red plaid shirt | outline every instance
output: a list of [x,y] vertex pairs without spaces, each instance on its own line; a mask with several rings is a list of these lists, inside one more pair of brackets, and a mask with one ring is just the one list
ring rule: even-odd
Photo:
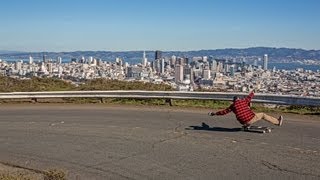
[[244,99],[238,99],[231,105],[226,109],[218,112],[217,111],[216,115],[224,115],[232,111],[235,113],[237,119],[241,124],[245,124],[251,120],[252,120],[255,115],[255,114],[250,108],[250,104],[252,97],[253,99],[254,93],[252,92]]

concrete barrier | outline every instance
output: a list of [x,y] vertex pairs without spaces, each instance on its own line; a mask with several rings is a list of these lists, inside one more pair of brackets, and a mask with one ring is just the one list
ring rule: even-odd
[[[224,100],[231,101],[234,96],[246,97],[249,94],[245,93],[236,93],[214,92],[191,92],[169,91],[124,91],[121,90],[117,91],[61,91],[39,92],[20,92],[0,93],[0,99],[33,99],[35,100],[41,98],[125,98],[148,99],[183,99],[216,100]],[[290,95],[282,95],[264,94],[256,93],[254,98],[253,98],[252,102],[273,104],[292,105],[319,106],[320,106],[320,97],[306,97]]]

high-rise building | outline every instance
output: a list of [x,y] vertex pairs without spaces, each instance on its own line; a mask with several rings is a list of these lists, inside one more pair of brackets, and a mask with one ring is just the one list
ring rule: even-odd
[[29,64],[33,64],[33,57],[31,56],[29,56]]
[[164,58],[161,58],[160,63],[160,74],[164,74],[165,70],[165,63]]
[[57,63],[60,64],[62,64],[62,58],[60,57],[57,58]]
[[208,57],[207,56],[203,56],[202,58],[203,62],[207,62],[208,61]]
[[184,76],[183,70],[183,66],[178,64],[177,66],[176,64],[175,71],[175,80],[178,84],[178,82],[182,82],[183,80],[183,74]]
[[44,53],[43,56],[43,62],[45,62],[46,64],[47,60],[46,55]]
[[85,57],[83,55],[79,61],[79,63],[83,63],[81,64],[85,63]]
[[127,77],[132,78],[139,78],[141,76],[142,68],[137,66],[130,66],[126,69],[128,69]]
[[213,72],[217,72],[217,69],[218,65],[216,60],[212,60],[211,69]]
[[145,67],[147,66],[147,62],[146,53],[145,50],[143,53],[142,66]]
[[52,63],[48,63],[47,66],[47,71],[51,74],[53,71],[53,64]]
[[259,66],[258,65],[258,61],[259,60],[255,59],[253,65],[255,67]]
[[264,54],[263,63],[263,69],[266,70],[268,69],[268,54]]
[[235,73],[235,66],[233,64],[230,68],[230,76],[233,77],[234,77]]
[[191,82],[192,84],[194,80],[193,69],[190,65],[186,65],[188,66],[184,66],[183,71],[184,77],[189,77],[189,79]]
[[93,57],[89,57],[88,62],[88,64],[92,64],[93,60]]
[[179,57],[178,56],[176,63],[177,64],[182,65],[182,66],[186,65],[185,60],[185,58]]
[[21,70],[22,68],[22,66],[23,62],[21,61],[16,61],[15,66],[16,71],[17,70]]
[[177,57],[173,55],[171,58],[171,64],[173,67],[176,63]]
[[203,72],[203,78],[207,80],[209,80],[211,77],[211,71],[209,69],[205,69]]
[[95,65],[96,67],[97,63],[97,59],[94,58],[92,62],[92,65]]
[[163,58],[162,57],[162,52],[158,50],[156,51],[155,52],[155,60]]
[[119,66],[123,66],[123,60],[120,58],[116,58],[116,64]]
[[100,59],[97,59],[97,66],[102,66],[103,64],[103,63],[102,59],[98,58]]

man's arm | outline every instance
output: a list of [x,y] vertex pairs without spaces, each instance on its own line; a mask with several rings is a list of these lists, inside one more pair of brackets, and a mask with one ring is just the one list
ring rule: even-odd
[[254,96],[254,90],[252,91],[251,92],[245,99],[249,104]]
[[231,112],[232,110],[233,105],[230,105],[229,107],[223,110],[219,111],[215,113],[213,112],[209,112],[210,117],[211,116],[218,115],[225,115]]

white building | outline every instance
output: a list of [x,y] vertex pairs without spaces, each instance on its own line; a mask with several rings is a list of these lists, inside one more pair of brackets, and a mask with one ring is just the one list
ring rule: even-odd
[[263,64],[263,69],[266,70],[268,69],[268,55],[266,54],[264,55]]
[[145,67],[147,66],[147,60],[145,51],[144,50],[142,62],[142,66]]
[[33,60],[34,61],[32,56],[29,56],[29,64],[33,64]]
[[211,71],[209,69],[205,69],[203,72],[203,78],[207,80],[211,79]]
[[62,58],[60,57],[57,58],[57,63],[60,64],[62,64]]
[[15,70],[21,70],[22,68],[22,66],[23,62],[21,61],[16,61],[15,66]]

